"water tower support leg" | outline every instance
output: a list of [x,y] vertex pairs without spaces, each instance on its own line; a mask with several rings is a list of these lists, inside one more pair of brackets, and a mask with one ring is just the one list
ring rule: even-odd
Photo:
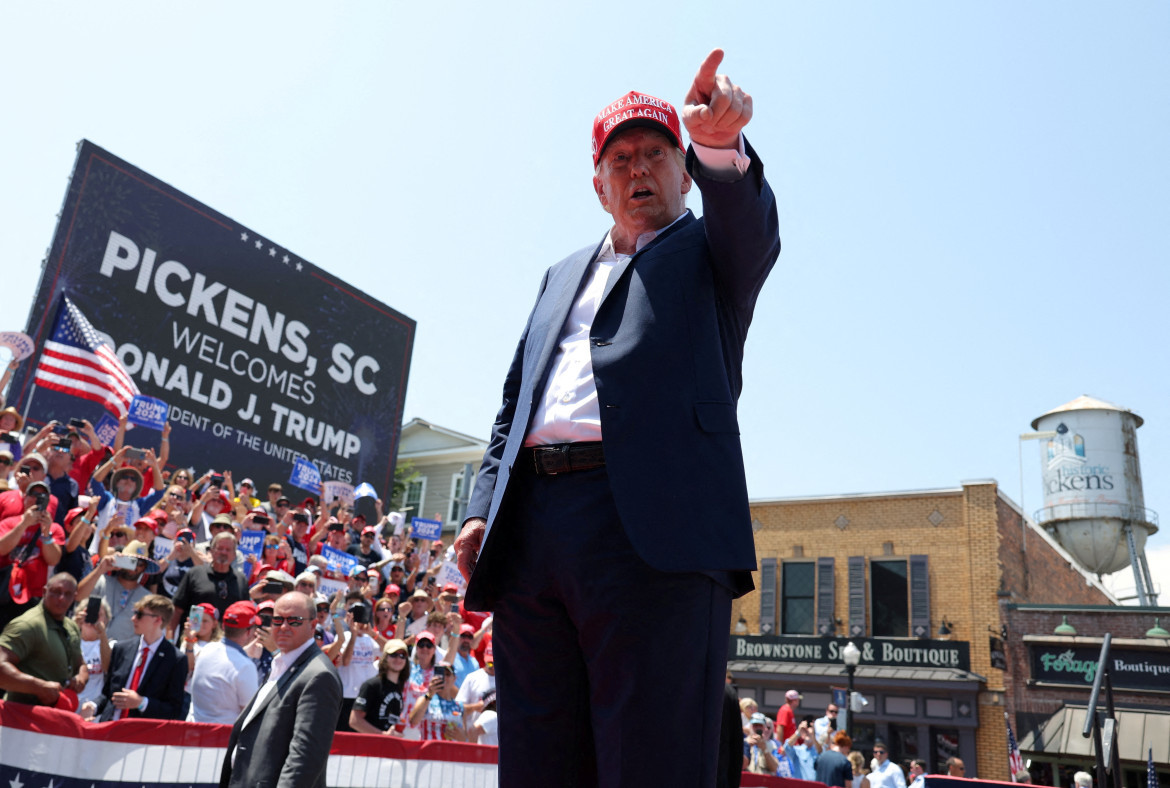
[[1134,574],[1136,587],[1140,605],[1144,607],[1150,604],[1147,591],[1148,571],[1143,573],[1144,554],[1140,556],[1137,552],[1131,523],[1127,522],[1124,527],[1131,566]]

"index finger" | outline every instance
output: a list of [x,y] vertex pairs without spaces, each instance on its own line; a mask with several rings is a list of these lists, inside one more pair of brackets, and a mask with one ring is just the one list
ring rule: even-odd
[[716,48],[709,53],[697,72],[694,81],[695,86],[709,93],[709,89],[714,83],[718,67],[721,63],[724,56],[724,51],[720,48]]

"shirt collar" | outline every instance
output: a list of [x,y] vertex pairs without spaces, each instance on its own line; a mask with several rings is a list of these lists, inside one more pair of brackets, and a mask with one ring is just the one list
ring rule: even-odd
[[[676,219],[666,226],[654,231],[649,231],[638,236],[635,243],[635,254],[686,215],[688,211],[685,209]],[[610,261],[624,259],[632,255],[617,253],[613,247],[612,229],[607,235],[598,256],[597,260]]]

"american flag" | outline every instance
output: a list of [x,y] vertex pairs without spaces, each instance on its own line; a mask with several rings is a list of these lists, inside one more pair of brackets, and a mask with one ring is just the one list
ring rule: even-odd
[[1147,776],[1147,788],[1159,788],[1159,780],[1153,759],[1152,746],[1148,749]]
[[1004,712],[1005,722],[1007,726],[1009,769],[1012,781],[1016,782],[1016,776],[1019,772],[1024,771],[1025,767],[1023,759],[1011,726],[1007,712]]
[[127,371],[110,347],[102,341],[94,327],[69,298],[63,296],[51,338],[45,343],[34,377],[35,383],[46,388],[98,402],[119,417],[125,415],[133,397],[140,393]]

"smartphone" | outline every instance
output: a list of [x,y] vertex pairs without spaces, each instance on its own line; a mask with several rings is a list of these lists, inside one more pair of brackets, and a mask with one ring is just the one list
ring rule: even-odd
[[146,453],[144,449],[132,448],[127,448],[124,455],[125,459],[133,461],[142,460],[146,458]]
[[204,612],[203,608],[198,606],[192,606],[190,609],[188,619],[191,623],[191,627],[192,631],[197,633],[202,627]]
[[91,596],[88,600],[84,622],[90,624],[96,624],[99,619],[101,608],[102,598],[99,596]]
[[52,433],[60,436],[64,436],[68,434],[68,427],[59,423],[54,423],[52,429]]
[[18,433],[10,432],[3,433],[0,433],[0,442],[3,442],[11,444],[17,444],[21,443],[21,437]]
[[307,524],[309,521],[308,515],[303,513],[297,512],[292,513],[292,520],[295,522],[299,522]]
[[115,568],[121,570],[136,570],[138,566],[138,559],[135,555],[118,553],[114,555],[113,562]]
[[278,580],[266,580],[265,584],[262,588],[262,592],[266,594],[281,594],[284,589],[284,585]]
[[54,447],[54,450],[66,452],[71,451],[72,443],[72,439],[67,437],[65,438],[61,438]]
[[211,486],[219,487],[222,488],[224,484],[225,479],[223,474],[212,474],[209,482]]
[[69,425],[74,428],[80,430],[84,429],[86,425],[84,420],[76,418],[71,418],[69,421]]
[[262,525],[266,525],[270,523],[270,518],[266,515],[257,514],[252,517],[254,523]]
[[272,619],[273,615],[271,611],[266,610],[258,615],[261,621],[260,626],[266,628],[270,628],[272,623]]
[[355,624],[368,624],[370,620],[369,608],[363,604],[359,604],[349,608]]
[[37,511],[45,511],[49,502],[49,494],[39,490],[33,494],[33,498],[35,505]]

